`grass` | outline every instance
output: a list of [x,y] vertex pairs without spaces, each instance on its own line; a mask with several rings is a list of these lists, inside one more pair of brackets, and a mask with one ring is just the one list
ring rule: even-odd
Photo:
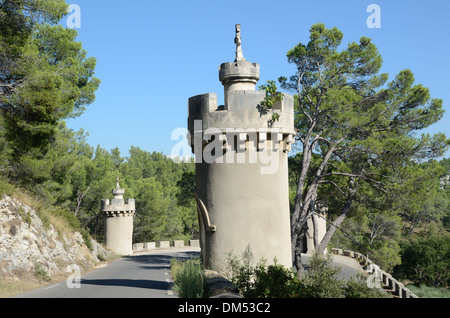
[[34,266],[34,275],[38,280],[42,282],[46,282],[46,283],[51,281],[51,277],[43,267],[39,263],[35,263]]
[[8,298],[22,293],[31,290],[40,286],[40,285],[33,281],[29,280],[20,280],[16,281],[3,279],[0,278],[0,298]]
[[[80,223],[74,215],[60,208],[52,206],[48,203],[42,201],[27,191],[16,186],[8,182],[4,177],[0,176],[0,201],[3,195],[7,195],[27,205],[33,209],[41,220],[45,228],[49,228],[51,224],[57,232],[59,236],[70,233],[77,230],[81,233],[87,247],[92,251],[92,242],[88,231],[81,228]],[[26,292],[33,289],[41,287],[53,282],[65,280],[69,274],[61,272],[56,274],[52,278],[41,265],[36,263],[33,271],[30,276],[20,276],[14,280],[0,276],[0,298],[6,298]],[[26,224],[31,224],[31,218],[29,213],[26,213],[23,207],[19,207],[16,212],[23,220]],[[100,261],[108,263],[114,261],[119,256],[113,255],[106,258],[99,255]]]
[[[80,231],[81,227],[79,222],[75,215],[62,209],[51,205],[51,203],[44,202],[26,190],[18,187],[8,182],[4,177],[0,176],[0,198],[4,194],[16,199],[32,208],[36,213],[43,223],[44,227],[48,228],[52,223],[59,235],[60,234],[68,233],[74,231]],[[24,213],[23,209],[19,209],[18,214],[24,217],[25,215],[24,222],[31,223],[29,216]]]
[[411,284],[406,286],[409,289],[416,295],[421,298],[450,298],[450,289],[448,288],[441,287],[437,288],[438,287],[432,287],[424,285],[419,285],[421,286]]
[[180,298],[203,298],[207,297],[206,288],[206,280],[204,276],[204,269],[201,263],[200,259],[190,259],[185,261],[175,258],[173,258],[171,262],[171,273],[174,280],[174,291],[178,293]]

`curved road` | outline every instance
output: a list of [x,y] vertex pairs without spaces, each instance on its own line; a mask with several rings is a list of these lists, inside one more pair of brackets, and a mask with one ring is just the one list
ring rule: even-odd
[[170,262],[173,257],[182,258],[199,257],[199,249],[187,248],[175,249],[159,250],[127,256],[115,261],[104,267],[89,273],[81,277],[80,283],[80,288],[69,288],[66,281],[44,287],[19,295],[13,298],[178,298],[171,290],[173,281],[170,275]]
[[[356,260],[352,258],[340,255],[331,254],[332,260],[331,266],[340,268],[340,271],[337,277],[342,280],[347,280],[354,276],[358,273],[364,273],[364,270]],[[302,254],[302,262],[304,265],[306,271],[308,268],[308,266],[311,255]]]
[[[89,273],[81,277],[79,288],[70,288],[65,281],[37,289],[14,297],[15,298],[178,298],[171,289],[173,281],[170,275],[170,262],[173,257],[182,258],[194,258],[199,257],[200,249],[185,247],[187,248],[175,248],[163,250],[156,250],[136,254],[119,259],[102,268]],[[333,266],[338,266],[341,268],[340,279],[347,279],[357,273],[360,269],[355,261],[349,258],[333,256]],[[302,254],[302,260],[307,268],[309,260],[309,256]]]

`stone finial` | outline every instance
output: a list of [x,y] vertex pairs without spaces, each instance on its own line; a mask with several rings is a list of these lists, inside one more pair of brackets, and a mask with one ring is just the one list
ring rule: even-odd
[[117,176],[116,181],[117,181],[116,188],[116,189],[120,189],[119,180],[119,176]]
[[240,61],[245,61],[245,60],[241,46],[241,26],[240,24],[236,24],[236,35],[235,39],[236,49],[236,58],[235,62]]
[[116,181],[117,181],[116,188],[112,190],[112,192],[115,200],[116,199],[123,199],[124,189],[120,188],[119,180],[119,176],[117,176]]
[[260,69],[259,64],[248,61],[243,57],[241,45],[241,25],[236,23],[236,35],[235,39],[236,47],[236,60],[232,63],[228,62],[221,65],[219,71],[219,79],[222,83],[224,85],[225,107],[227,107],[228,101],[228,92],[242,90],[255,90],[255,86],[259,78]]

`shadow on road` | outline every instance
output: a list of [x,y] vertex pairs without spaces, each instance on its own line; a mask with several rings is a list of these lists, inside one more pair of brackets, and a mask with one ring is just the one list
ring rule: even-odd
[[[176,258],[182,260],[187,260],[193,258],[198,258],[200,254],[199,252],[191,251],[183,251],[165,255],[166,254],[154,254],[156,255],[148,254],[140,254],[128,256],[125,256],[124,259],[128,260],[142,264],[149,265],[156,264],[162,268],[166,268],[170,267],[170,263],[172,258]],[[153,268],[157,269],[157,267],[153,267],[149,266],[149,268]],[[164,266],[167,264],[167,267]]]
[[171,287],[169,282],[151,280],[147,280],[119,279],[81,279],[81,285],[87,285],[110,286],[130,287],[137,288],[147,288],[152,289],[167,290]]
[[[162,269],[169,270],[170,268],[171,259],[175,257],[182,260],[185,260],[199,257],[199,252],[185,251],[187,252],[180,252],[164,255],[166,254],[145,254],[126,256],[122,259],[140,264],[139,268],[154,270],[160,270]],[[131,279],[82,279],[81,284],[87,285],[110,286],[132,287],[137,288],[141,288],[165,290],[169,290],[172,286],[169,282],[153,280]]]

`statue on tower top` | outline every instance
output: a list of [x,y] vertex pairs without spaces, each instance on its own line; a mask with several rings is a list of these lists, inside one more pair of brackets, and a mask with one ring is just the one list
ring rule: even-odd
[[245,60],[241,46],[241,26],[240,24],[236,24],[236,35],[235,39],[236,49],[236,58],[235,62],[240,61],[245,61]]
[[118,174],[116,178],[117,184],[116,185],[116,189],[120,189],[119,181],[119,177]]

